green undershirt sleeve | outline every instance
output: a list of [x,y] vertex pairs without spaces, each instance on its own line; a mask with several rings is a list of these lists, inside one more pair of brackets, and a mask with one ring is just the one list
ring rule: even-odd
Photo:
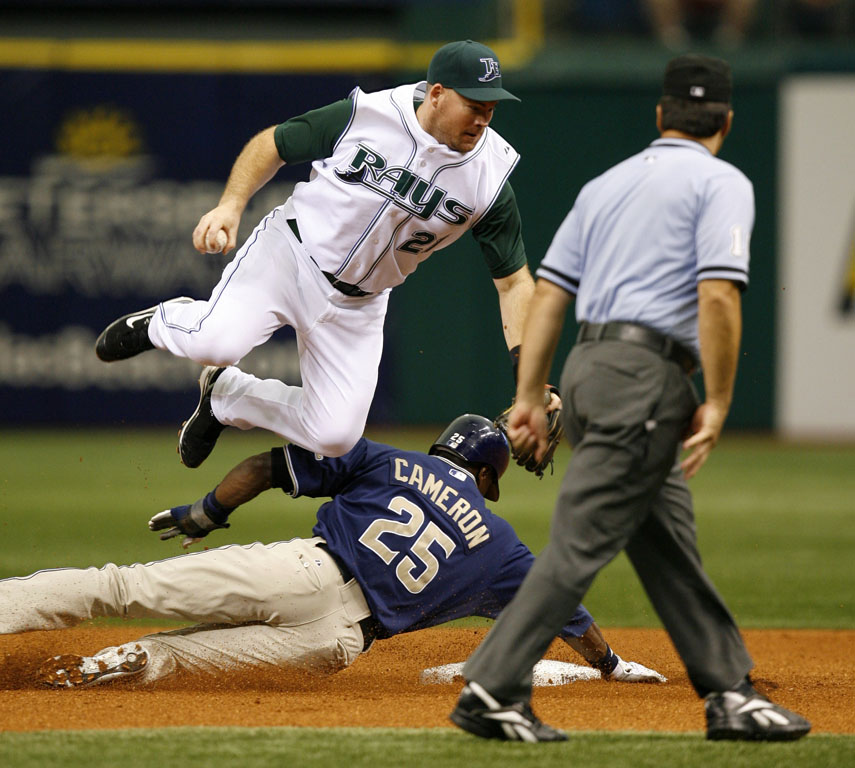
[[351,119],[354,103],[349,97],[292,118],[276,126],[274,134],[274,139],[279,155],[286,164],[294,164],[316,160],[331,156],[335,145],[349,124]]
[[509,182],[506,181],[495,202],[473,229],[472,233],[479,245],[492,278],[497,279],[507,276],[517,271],[527,264],[527,260],[521,232],[521,219],[513,190]]

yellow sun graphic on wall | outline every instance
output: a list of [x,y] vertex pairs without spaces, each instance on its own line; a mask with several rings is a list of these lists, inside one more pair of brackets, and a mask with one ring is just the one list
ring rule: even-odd
[[66,157],[88,165],[110,165],[140,154],[142,150],[142,138],[140,128],[131,115],[119,108],[106,105],[99,105],[94,107],[76,110],[68,114],[61,124],[57,133],[56,146],[58,152]]

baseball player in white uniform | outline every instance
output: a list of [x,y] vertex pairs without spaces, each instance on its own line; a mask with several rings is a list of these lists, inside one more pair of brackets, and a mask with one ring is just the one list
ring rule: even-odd
[[[0,634],[69,627],[96,616],[176,618],[202,624],[152,635],[87,656],[61,655],[47,660],[39,674],[40,682],[55,687],[77,687],[129,676],[145,684],[181,671],[197,674],[296,666],[330,674],[349,665],[375,640],[473,615],[495,617],[515,592],[534,559],[507,522],[490,511],[484,501],[499,498],[499,479],[509,464],[509,446],[503,432],[485,417],[466,413],[453,421],[437,438],[427,453],[403,450],[364,439],[341,458],[324,458],[293,445],[250,457],[231,470],[215,489],[192,505],[180,505],[153,516],[148,525],[164,539],[183,535],[185,547],[226,526],[233,509],[273,486],[293,496],[331,497],[318,511],[312,538],[242,546],[232,545],[143,564],[82,569],[60,568],[0,581]],[[636,662],[625,661],[612,651],[589,612],[581,605],[571,611],[559,636],[608,679],[626,682],[658,682],[665,678]]]
[[[421,262],[471,229],[480,246],[498,292],[503,332],[515,366],[524,316],[534,290],[521,237],[519,212],[508,178],[519,160],[518,153],[489,126],[497,101],[517,98],[503,88],[498,58],[487,46],[468,40],[446,44],[433,55],[426,81],[368,94],[357,88],[345,99],[263,131],[250,141],[236,160],[219,205],[202,217],[192,236],[200,252],[234,248],[241,215],[249,199],[285,163],[312,161],[311,177],[260,222],[226,269],[208,301],[174,299],[118,319],[104,330],[96,344],[97,355],[108,363],[156,348],[203,363],[200,404],[181,430],[178,450],[185,465],[195,467],[207,458],[224,426],[261,427],[321,455],[333,457],[346,453],[361,436],[376,386],[389,291],[408,277]],[[303,386],[290,386],[277,379],[261,380],[236,368],[240,359],[285,324],[296,330]]]

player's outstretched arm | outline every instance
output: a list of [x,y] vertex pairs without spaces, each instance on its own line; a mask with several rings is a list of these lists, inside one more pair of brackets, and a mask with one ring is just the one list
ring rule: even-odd
[[598,625],[594,622],[588,628],[582,636],[576,637],[569,635],[562,635],[562,639],[586,660],[590,665],[599,670],[604,680],[623,682],[665,682],[666,678],[659,673],[636,662],[625,661],[612,650],[606,641]]
[[215,489],[191,505],[180,505],[159,513],[149,520],[149,529],[159,533],[162,540],[184,535],[182,546],[186,548],[204,538],[213,530],[229,527],[228,518],[235,509],[271,487],[272,467],[271,452],[266,452],[246,459],[232,469]]
[[[275,125],[255,135],[246,145],[236,159],[217,207],[202,216],[193,233],[193,245],[201,253],[207,253],[223,251],[227,253],[235,247],[241,215],[252,196],[271,179],[284,164],[275,145],[274,136]],[[217,242],[217,237],[222,230],[227,238],[225,245]]]

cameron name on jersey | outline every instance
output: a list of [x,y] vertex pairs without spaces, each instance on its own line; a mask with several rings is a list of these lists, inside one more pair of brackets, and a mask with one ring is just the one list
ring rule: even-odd
[[[469,501],[461,497],[458,491],[430,472],[425,473],[424,467],[414,461],[412,465],[404,458],[398,457],[393,460],[393,481],[405,486],[415,488],[428,498],[454,521],[464,537],[469,550],[490,539],[490,534],[480,512],[471,505]],[[462,481],[468,476],[460,470],[451,467],[448,472]]]
[[345,170],[335,169],[335,176],[347,184],[360,184],[392,202],[409,213],[425,220],[434,215],[451,224],[465,224],[475,209],[447,195],[448,191],[419,176],[411,170],[402,166],[388,166],[386,159],[378,152],[359,142],[353,158]]

